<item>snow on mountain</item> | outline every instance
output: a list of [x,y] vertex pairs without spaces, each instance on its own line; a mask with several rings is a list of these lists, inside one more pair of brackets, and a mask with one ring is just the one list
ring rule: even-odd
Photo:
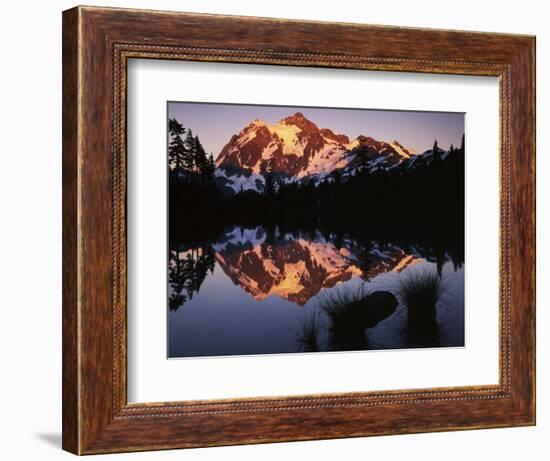
[[392,143],[377,140],[371,137],[361,135],[350,145],[349,158],[349,167],[361,171],[361,170],[376,171],[383,169],[389,169],[399,164],[414,155],[414,150],[405,148],[395,141]]
[[405,162],[404,161],[404,166],[409,167],[414,167],[425,166],[431,164],[434,159],[445,160],[451,152],[440,148],[436,149],[435,153],[433,149],[426,150],[425,152],[416,155],[410,158]]
[[391,144],[390,142],[391,147],[396,150],[396,152],[400,155],[405,158],[409,158],[414,156],[417,155],[416,151],[413,149],[403,147],[398,141],[394,140]]
[[336,170],[346,167],[349,160],[346,156],[348,149],[347,144],[341,144],[339,141],[323,136],[324,146],[314,153],[310,160],[308,167],[298,173],[297,177],[302,178],[314,175],[327,175]]
[[229,187],[236,193],[249,190],[258,191],[262,190],[265,185],[265,180],[264,176],[258,173],[242,172],[235,172],[232,174],[228,174],[219,168],[216,172],[216,182],[222,187]]
[[234,192],[250,190],[261,191],[265,184],[265,176],[272,173],[279,181],[289,182],[307,180],[321,181],[337,171],[346,176],[352,172],[367,170],[372,172],[389,169],[408,161],[411,166],[418,155],[413,149],[405,147],[396,140],[390,143],[362,135],[353,140],[342,134],[336,133],[327,128],[319,128],[299,111],[273,124],[256,119],[237,134],[232,136],[228,143],[224,146],[216,161],[217,169],[217,182],[223,188],[228,188]]
[[289,176],[296,176],[307,169],[314,154],[320,150],[329,142],[334,145],[337,141],[323,137],[319,129],[299,112],[274,124],[269,124],[260,120],[255,120],[242,130],[238,135],[234,135],[222,150],[216,161],[218,168],[224,171],[227,178],[235,173],[243,174],[250,173],[265,175],[269,172],[283,174]]

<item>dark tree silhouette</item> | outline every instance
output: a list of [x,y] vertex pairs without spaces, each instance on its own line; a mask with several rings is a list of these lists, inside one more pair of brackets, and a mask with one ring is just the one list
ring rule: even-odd
[[213,182],[215,179],[216,166],[213,157],[212,152],[209,157],[208,157],[206,169],[206,177],[209,182]]
[[195,172],[195,154],[196,147],[195,138],[191,129],[187,129],[187,135],[184,142],[187,151],[187,155],[185,159],[185,167],[188,172],[193,173]]
[[168,150],[169,160],[169,168],[176,178],[180,178],[185,168],[186,147],[183,140],[182,136],[186,131],[182,124],[181,124],[174,118],[169,119],[168,128],[170,139]]
[[[169,146],[168,150],[169,154],[169,170],[171,174],[171,184],[175,182],[179,183],[212,184],[215,179],[216,166],[212,154],[207,155],[198,135],[194,135],[190,128],[187,129],[174,118],[169,119],[168,130],[170,138]],[[186,135],[184,139],[182,135]]]
[[275,194],[275,183],[274,178],[272,173],[268,173],[264,176],[265,178],[265,193],[269,196],[274,196]]
[[194,140],[194,150],[193,152],[195,169],[195,173],[199,178],[201,183],[205,183],[208,176],[208,159],[205,152],[204,148],[199,139],[198,134]]
[[342,180],[342,176],[340,172],[341,171],[336,170],[333,172],[334,184],[336,186],[342,185],[341,184]]

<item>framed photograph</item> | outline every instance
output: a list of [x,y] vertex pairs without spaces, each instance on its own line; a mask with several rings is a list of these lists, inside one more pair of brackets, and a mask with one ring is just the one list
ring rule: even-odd
[[531,425],[535,424],[535,38],[528,36],[87,7],[77,7],[63,13],[63,448],[69,452],[86,454]]

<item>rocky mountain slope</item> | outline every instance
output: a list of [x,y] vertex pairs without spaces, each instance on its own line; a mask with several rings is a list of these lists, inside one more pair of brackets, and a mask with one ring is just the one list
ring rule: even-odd
[[[330,128],[320,128],[304,116],[300,111],[273,124],[260,120],[255,120],[237,134],[232,136],[216,160],[218,183],[235,191],[250,190],[262,191],[265,184],[265,176],[269,174],[284,182],[311,180],[318,182],[337,172],[344,176],[365,170],[372,172],[390,169],[403,164],[412,165],[419,155],[412,149],[405,147],[397,141],[388,142],[361,135],[352,140],[344,134],[335,133]],[[441,150],[440,154],[447,152]]]

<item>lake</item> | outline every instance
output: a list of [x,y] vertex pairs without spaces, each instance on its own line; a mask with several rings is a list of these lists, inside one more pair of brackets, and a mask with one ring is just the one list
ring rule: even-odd
[[273,227],[229,225],[216,239],[191,246],[171,242],[169,250],[168,354],[170,358],[261,354],[306,353],[334,351],[464,346],[464,274],[463,259],[442,248],[404,239],[385,241],[373,239],[358,239],[344,233],[332,233],[313,228],[306,231],[289,231]]

